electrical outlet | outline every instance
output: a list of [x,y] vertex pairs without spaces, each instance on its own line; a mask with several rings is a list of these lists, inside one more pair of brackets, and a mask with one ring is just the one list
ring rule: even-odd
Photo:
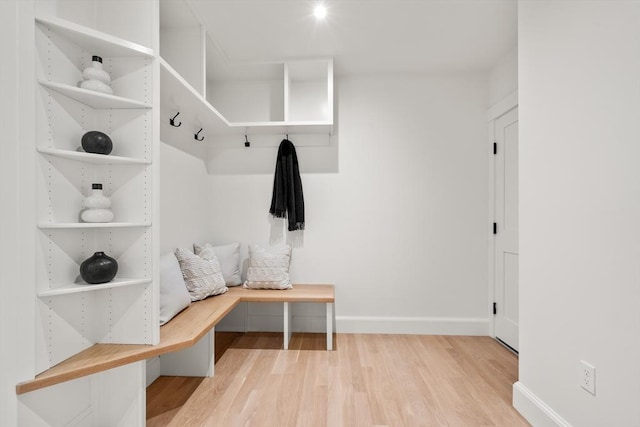
[[582,360],[580,361],[579,382],[580,386],[584,389],[590,393],[595,396],[596,368],[590,364]]

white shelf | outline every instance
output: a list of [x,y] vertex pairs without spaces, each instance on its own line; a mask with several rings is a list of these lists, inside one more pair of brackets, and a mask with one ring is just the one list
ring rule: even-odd
[[153,50],[129,41],[64,20],[54,17],[36,17],[35,21],[47,27],[51,31],[61,35],[82,48],[88,52],[93,52],[104,57],[153,57]]
[[151,109],[152,105],[127,98],[96,92],[66,84],[51,82],[43,80],[38,80],[39,84],[45,87],[55,91],[84,104],[95,109]]
[[42,223],[38,224],[38,229],[99,229],[122,228],[151,227],[151,223],[147,222],[110,222],[108,223]]
[[[170,114],[181,113],[177,120],[179,121],[198,124],[204,128],[203,130],[205,134],[212,134],[229,133],[230,130],[229,123],[214,107],[209,104],[203,96],[199,93],[185,80],[163,59],[159,57],[161,72],[160,82],[161,92],[161,105],[165,111],[161,119],[168,121]],[[193,130],[194,134],[198,129]]]
[[[181,127],[185,126],[194,133],[201,127],[203,128],[202,134],[205,138],[205,142],[213,140],[207,137],[211,135],[275,134],[331,134],[333,130],[333,123],[328,121],[288,122],[283,121],[265,122],[230,122],[172,68],[164,59],[160,58],[161,72],[161,121],[168,121],[170,117],[180,112],[180,116],[175,120],[183,123]],[[168,143],[172,143],[171,136],[165,132],[161,136],[162,140]],[[185,134],[185,138],[191,138],[195,142],[191,134]]]
[[57,288],[44,291],[38,293],[38,297],[44,297],[65,295],[83,292],[90,292],[107,289],[119,287],[131,286],[151,283],[151,279],[143,278],[145,279],[117,278],[117,277],[110,282],[102,284],[90,285],[92,284],[73,284]]
[[43,154],[64,158],[85,163],[100,165],[125,165],[129,164],[134,165],[145,165],[152,164],[150,160],[138,158],[133,158],[98,154],[74,151],[48,148],[44,147],[38,147],[37,151]]
[[232,130],[228,133],[244,134],[246,129],[246,134],[277,134],[281,135],[288,134],[332,134],[333,130],[333,123],[323,121],[316,122],[312,121],[306,122],[288,122],[280,121],[278,122],[231,122],[230,126]]

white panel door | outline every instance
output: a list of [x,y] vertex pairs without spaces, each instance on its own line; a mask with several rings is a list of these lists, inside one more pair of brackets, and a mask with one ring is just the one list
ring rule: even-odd
[[496,224],[494,264],[495,270],[495,333],[496,337],[517,351],[519,347],[518,338],[519,297],[518,286],[518,265],[519,261],[518,242],[519,215],[518,206],[518,113],[516,108],[497,118],[494,123],[494,131],[497,148],[495,158],[495,220]]

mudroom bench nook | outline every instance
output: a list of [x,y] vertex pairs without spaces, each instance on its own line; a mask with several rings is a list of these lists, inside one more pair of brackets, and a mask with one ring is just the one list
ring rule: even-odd
[[[171,358],[181,359],[180,353],[185,353],[193,363],[189,363],[189,372],[181,372],[179,367],[175,369],[175,375],[213,377],[214,365],[214,327],[235,307],[242,302],[283,302],[283,317],[284,349],[288,349],[292,333],[291,328],[292,310],[291,303],[298,302],[326,303],[326,336],[327,350],[333,350],[333,306],[335,301],[334,286],[326,284],[303,285],[298,284],[287,290],[255,290],[238,287],[229,288],[227,293],[193,303],[160,329],[160,341],[158,345],[104,344],[96,344],[36,376],[33,380],[20,383],[15,387],[18,395],[154,357],[163,355],[171,365]],[[180,363],[175,363],[176,367],[185,365]]]

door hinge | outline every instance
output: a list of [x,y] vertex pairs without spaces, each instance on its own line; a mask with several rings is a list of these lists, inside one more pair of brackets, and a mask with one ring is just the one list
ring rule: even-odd
[[493,145],[493,154],[496,155],[497,153],[497,142],[494,142]]
[[496,315],[497,313],[497,303],[495,302],[493,302],[493,315]]
[[495,221],[493,224],[493,233],[494,235],[497,234],[497,224]]

